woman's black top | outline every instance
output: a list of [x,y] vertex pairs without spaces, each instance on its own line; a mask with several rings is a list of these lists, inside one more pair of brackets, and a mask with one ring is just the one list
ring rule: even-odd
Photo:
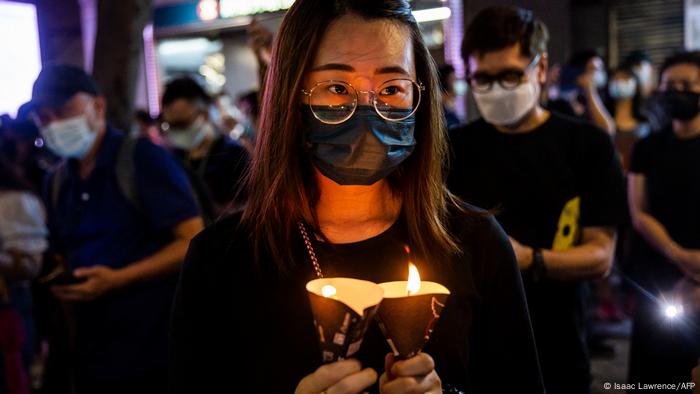
[[[316,276],[300,234],[294,245],[295,269],[281,274],[265,256],[255,265],[250,232],[239,225],[240,213],[231,216],[207,228],[192,241],[181,275],[175,301],[172,320],[170,366],[170,393],[292,393],[300,380],[321,366],[321,357],[305,284]],[[413,261],[420,271],[422,280],[439,282],[451,290],[451,294],[424,352],[432,356],[443,384],[468,393],[506,392],[513,393],[543,393],[543,389],[537,356],[519,271],[507,236],[493,217],[459,213],[450,218],[450,230],[461,245],[464,254],[454,256],[450,261]],[[330,244],[314,240],[313,245],[325,277],[350,277],[377,282],[406,280],[408,258],[405,247],[408,243],[407,228],[401,218],[386,231],[368,240],[346,244]],[[357,357],[365,367],[371,367],[382,375],[385,355],[391,350],[374,322],[367,333]],[[379,392],[376,385],[369,392]]]

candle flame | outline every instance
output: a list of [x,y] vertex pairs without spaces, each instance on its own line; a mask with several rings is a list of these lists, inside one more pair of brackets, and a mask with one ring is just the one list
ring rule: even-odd
[[421,287],[421,281],[420,277],[419,272],[416,266],[409,262],[409,271],[407,287],[407,291],[408,295],[412,295],[417,293]]
[[334,286],[330,285],[326,285],[322,287],[321,291],[323,296],[327,298],[330,298],[335,296],[336,294],[336,289]]

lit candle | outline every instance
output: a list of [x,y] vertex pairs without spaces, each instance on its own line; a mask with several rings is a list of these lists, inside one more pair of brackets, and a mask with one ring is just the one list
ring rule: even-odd
[[378,315],[381,327],[386,339],[396,356],[400,358],[409,358],[420,352],[430,336],[450,293],[446,287],[438,283],[427,281],[421,281],[418,268],[413,264],[409,262],[408,281],[385,282],[378,285],[384,290],[384,299],[380,305]]
[[365,333],[383,298],[383,291],[380,286],[372,282],[347,278],[322,278],[308,282],[306,288],[308,293],[322,355],[323,362],[332,362],[350,357],[358,351]]
[[335,287],[331,285],[324,285],[321,290],[323,297],[337,299],[337,291]]
[[421,285],[420,275],[416,266],[409,262],[409,273],[406,288],[407,293],[409,296],[417,293],[420,291]]

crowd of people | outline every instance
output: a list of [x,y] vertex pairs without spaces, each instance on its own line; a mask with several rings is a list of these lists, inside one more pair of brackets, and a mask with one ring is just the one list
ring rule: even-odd
[[[108,121],[105,95],[84,69],[68,65],[45,65],[33,86],[31,101],[19,108],[16,118],[0,117],[0,394],[57,393],[135,393],[294,392],[302,394],[378,392],[480,393],[493,392],[573,394],[591,392],[591,356],[600,340],[591,331],[592,321],[632,319],[628,383],[666,385],[692,381],[700,354],[700,52],[678,52],[657,65],[640,49],[611,69],[595,50],[575,52],[564,65],[551,64],[547,49],[549,30],[530,10],[508,6],[483,8],[467,25],[462,48],[469,91],[481,116],[468,124],[459,119],[455,97],[465,94],[450,64],[437,65],[427,49],[407,1],[297,0],[287,13],[275,37],[254,23],[250,41],[261,68],[260,89],[235,98],[209,92],[194,78],[182,75],[164,84],[159,117],[138,110],[130,130],[116,130]],[[349,277],[381,282],[404,279],[407,244],[425,279],[445,284],[452,294],[424,351],[409,359],[395,359],[379,327],[371,325],[354,359],[322,364],[304,283],[315,277]]]

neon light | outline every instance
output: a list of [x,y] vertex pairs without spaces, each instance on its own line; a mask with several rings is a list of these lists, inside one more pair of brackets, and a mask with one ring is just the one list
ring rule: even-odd
[[16,116],[16,112],[20,105],[31,99],[31,92],[33,84],[41,69],[41,60],[36,9],[34,5],[0,0],[0,51],[3,55],[3,59],[0,63],[0,85],[2,89],[0,96],[0,114],[8,113],[12,116]]
[[200,0],[197,7],[197,14],[200,20],[205,21],[211,21],[219,18],[219,6],[216,0]]
[[160,113],[160,94],[159,90],[160,86],[160,80],[158,72],[158,68],[154,37],[152,24],[148,24],[144,29],[143,34],[144,48],[145,71],[147,91],[147,98],[149,113],[155,119]]
[[437,7],[439,8],[424,9],[411,12],[418,23],[425,22],[441,20],[447,19],[451,16],[451,12],[450,8],[446,7]]
[[222,18],[231,18],[241,16],[245,16],[268,12],[273,12],[288,9],[294,2],[294,0],[250,0],[246,1],[238,0],[220,0],[220,14]]

